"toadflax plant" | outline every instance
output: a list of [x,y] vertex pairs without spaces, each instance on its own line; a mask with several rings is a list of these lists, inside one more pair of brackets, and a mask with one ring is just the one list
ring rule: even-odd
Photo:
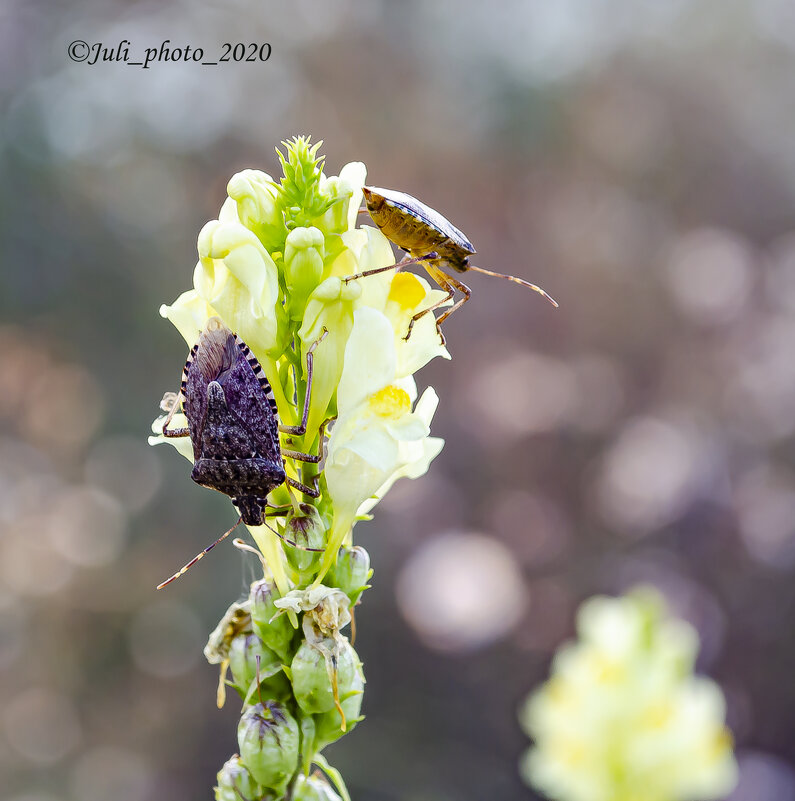
[[[399,477],[421,477],[444,442],[429,436],[429,426],[439,400],[431,387],[418,398],[413,374],[435,356],[448,357],[430,313],[418,319],[409,339],[405,338],[412,316],[446,296],[412,273],[389,271],[347,282],[345,277],[394,264],[393,248],[376,227],[355,227],[366,173],[363,163],[346,164],[338,176],[326,177],[317,145],[300,136],[284,144],[287,152],[277,151],[284,174],[278,182],[259,170],[245,170],[232,177],[218,217],[200,231],[193,287],[161,310],[192,348],[214,317],[242,339],[261,365],[273,392],[280,424],[299,428],[307,385],[307,354],[313,349],[311,397],[305,433],[282,438],[286,452],[320,453],[324,460],[317,464],[284,460],[288,480],[267,495],[272,514],[267,525],[249,526],[264,571],[244,600],[232,604],[209,639],[205,654],[210,663],[220,665],[219,706],[231,686],[244,702],[238,729],[238,752],[220,769],[215,795],[218,801],[332,800],[348,796],[341,778],[320,752],[359,722],[364,684],[362,665],[344,631],[372,573],[366,550],[352,544],[352,532]],[[190,460],[195,456],[189,440],[163,437],[164,415],[154,422],[151,443],[169,442]],[[168,427],[185,428],[189,421],[174,407]],[[317,487],[317,498],[294,486]]]

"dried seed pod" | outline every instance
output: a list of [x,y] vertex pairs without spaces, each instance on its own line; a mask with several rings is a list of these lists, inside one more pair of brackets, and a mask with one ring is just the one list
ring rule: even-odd
[[284,705],[269,700],[264,705],[260,703],[250,707],[245,711],[238,725],[238,743],[242,762],[257,782],[280,796],[284,794],[287,785],[298,767],[299,749],[299,731],[297,722]]

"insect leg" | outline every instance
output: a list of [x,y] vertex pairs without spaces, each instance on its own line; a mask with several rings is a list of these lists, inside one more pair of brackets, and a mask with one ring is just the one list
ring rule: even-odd
[[460,291],[463,295],[451,308],[446,310],[436,321],[437,329],[441,336],[441,331],[440,326],[450,315],[470,299],[471,295],[471,290],[465,284],[450,276],[445,274],[448,283]]
[[401,261],[395,264],[384,267],[364,271],[342,279],[346,284],[351,281],[388,271],[393,269],[399,271],[410,264],[419,263],[429,259],[434,259],[439,257],[435,251],[418,257],[412,257]]
[[[446,280],[450,277],[440,271],[436,270],[432,275],[440,286],[447,294],[445,297],[423,310],[413,315],[410,321],[404,341],[408,341],[411,335],[414,325],[421,317],[446,303],[454,297],[455,292],[452,284]],[[439,327],[439,322],[437,322],[437,331],[441,338],[443,346],[445,343],[445,339]]]
[[181,576],[205,555],[228,536],[242,521],[242,517],[240,517],[235,524],[214,542],[198,554],[178,571],[168,579],[160,583],[157,587],[158,591]]
[[[168,426],[181,403],[184,397],[181,390],[174,398],[173,402],[170,407],[169,414],[164,422],[162,432],[163,436],[172,438],[189,436],[189,428],[168,429]],[[161,409],[164,403],[174,393],[167,393],[161,402]]]
[[322,455],[318,454],[318,455],[309,454],[297,451],[287,450],[282,449],[282,457],[290,458],[305,462],[314,463],[319,463],[322,459]]
[[294,488],[299,490],[304,494],[314,498],[319,497],[320,493],[317,487],[312,488],[290,477],[286,477],[285,483]]
[[[306,355],[306,389],[303,408],[302,421],[299,426],[291,426],[279,425],[280,432],[301,436],[306,433],[306,428],[310,406],[313,374],[313,354],[315,350],[328,334],[328,331],[324,325],[322,334],[310,347]],[[306,459],[303,461],[314,461],[311,459]]]

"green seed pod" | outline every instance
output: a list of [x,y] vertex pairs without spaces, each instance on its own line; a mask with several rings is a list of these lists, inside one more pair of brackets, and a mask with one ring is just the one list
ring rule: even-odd
[[340,702],[345,718],[345,730],[342,729],[342,719],[338,710],[334,708],[327,712],[313,716],[315,723],[315,748],[319,751],[327,745],[337,740],[344,734],[348,732],[362,719],[361,708],[363,698],[364,676],[360,665],[358,665],[356,673],[349,685],[346,693],[340,692]]
[[224,765],[217,775],[217,785],[214,789],[216,801],[254,801],[264,801],[274,798],[270,795],[265,795],[266,791],[254,779],[241,761],[239,755],[233,755]]
[[296,633],[286,616],[272,603],[281,596],[275,586],[265,579],[252,583],[250,596],[251,604],[251,618],[254,629],[266,646],[275,652],[281,658],[286,661],[292,653],[292,641]]
[[[336,660],[336,680],[338,698],[346,697],[349,691],[355,686],[360,666],[360,662],[356,653],[346,638],[340,635],[335,639],[326,639],[315,645],[304,641],[296,653],[291,665],[293,690],[297,701],[303,711],[311,714],[328,712],[335,708],[335,696],[332,681]],[[337,653],[335,661],[330,655]]]
[[327,585],[337,587],[347,594],[351,600],[351,606],[355,605],[363,591],[367,588],[369,579],[372,574],[369,555],[363,547],[359,546],[340,548],[336,565],[331,568],[325,581]]
[[[263,682],[281,671],[282,663],[281,659],[275,652],[268,648],[256,634],[251,633],[240,635],[233,640],[230,648],[229,657],[233,684],[244,698],[259,674],[260,681]],[[256,661],[259,656],[259,667]]]
[[298,766],[299,748],[299,731],[297,722],[284,706],[274,701],[267,701],[264,706],[259,703],[246,709],[238,725],[238,742],[242,761],[256,781],[279,796],[283,795],[288,783]]
[[308,776],[301,774],[297,779],[294,786],[292,797],[293,801],[340,801],[340,797],[332,788],[324,778],[318,774]]
[[309,504],[300,504],[301,515],[296,515],[292,512],[287,518],[284,537],[286,541],[285,552],[289,564],[301,574],[314,573],[323,555],[322,550],[326,544],[327,536],[327,528],[324,524],[319,513],[315,507]]

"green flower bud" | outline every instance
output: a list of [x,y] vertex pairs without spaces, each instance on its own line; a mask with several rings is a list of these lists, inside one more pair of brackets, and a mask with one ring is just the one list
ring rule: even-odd
[[315,221],[315,225],[327,235],[341,234],[350,229],[356,229],[358,213],[363,196],[362,187],[366,178],[366,166],[360,162],[352,162],[341,168],[340,175],[321,179],[320,186],[320,193],[333,203],[321,218]]
[[315,227],[301,227],[293,229],[287,236],[284,253],[284,272],[291,319],[297,321],[302,319],[308,297],[320,282],[323,271],[325,251],[323,233]]
[[258,785],[238,756],[234,755],[224,765],[217,775],[217,785],[214,789],[216,801],[260,801],[267,801],[274,798],[270,795],[265,795],[265,789]]
[[286,521],[284,537],[286,541],[284,550],[289,564],[301,574],[313,574],[322,557],[327,537],[327,528],[316,508],[309,504],[301,504],[300,508],[301,514],[297,515],[291,512]]
[[235,201],[239,220],[249,229],[254,232],[269,252],[282,252],[287,232],[283,212],[278,201],[278,190],[269,175],[258,170],[247,169],[234,175],[227,184],[227,194]]
[[346,638],[340,635],[335,639],[326,639],[315,645],[304,641],[296,653],[291,665],[293,690],[297,701],[303,711],[311,714],[327,712],[335,708],[335,695],[333,681],[336,672],[336,682],[337,698],[346,697],[350,690],[356,686],[360,671],[360,662],[356,653]]
[[297,779],[294,786],[292,795],[293,801],[340,801],[340,797],[322,776],[318,774],[308,776],[301,774]]
[[360,282],[345,283],[338,277],[330,277],[323,281],[312,293],[306,305],[302,325],[298,333],[302,346],[302,359],[306,360],[306,351],[323,335],[324,329],[329,332],[314,352],[314,372],[310,413],[307,427],[309,431],[316,430],[324,420],[336,414],[336,405],[333,401],[342,372],[346,344],[353,326],[354,305],[362,293]]
[[296,633],[286,616],[272,603],[280,597],[275,585],[265,579],[252,583],[250,594],[251,608],[251,619],[255,630],[266,646],[272,650],[281,658],[287,660],[292,651],[291,645]]
[[324,580],[327,585],[337,587],[347,594],[351,600],[351,606],[355,605],[361,594],[368,586],[368,581],[372,574],[369,555],[363,547],[358,546],[340,548],[336,564],[330,568],[329,572]]
[[268,700],[264,706],[259,703],[248,708],[242,716],[238,726],[238,742],[242,761],[256,781],[279,796],[283,795],[288,783],[298,767],[299,747],[299,731],[297,722],[284,705]]
[[[272,650],[268,648],[256,634],[251,633],[238,636],[232,642],[229,654],[230,666],[233,683],[244,699],[259,675],[260,683],[281,671],[282,665],[281,658]],[[259,656],[259,667],[256,661]]]

